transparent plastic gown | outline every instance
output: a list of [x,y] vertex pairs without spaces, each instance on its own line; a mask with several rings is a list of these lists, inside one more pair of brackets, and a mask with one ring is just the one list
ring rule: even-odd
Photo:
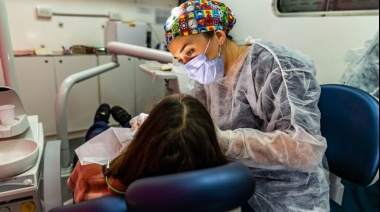
[[359,88],[371,94],[377,98],[379,98],[379,32],[377,32],[373,39],[367,42],[364,48],[353,49],[346,54],[345,60],[348,64],[348,66],[343,76],[342,75],[341,83],[347,85]]
[[257,190],[249,202],[256,211],[329,211],[329,192],[328,183],[321,164],[327,146],[325,138],[320,135],[320,113],[317,106],[320,94],[320,87],[315,78],[315,68],[312,60],[300,52],[287,49],[268,42],[258,42],[250,40],[251,47],[246,50],[238,59],[227,75],[223,79],[208,85],[203,85],[196,83],[192,92],[208,109],[215,123],[219,129],[220,144],[228,158],[232,160],[238,160],[249,166],[257,181]]

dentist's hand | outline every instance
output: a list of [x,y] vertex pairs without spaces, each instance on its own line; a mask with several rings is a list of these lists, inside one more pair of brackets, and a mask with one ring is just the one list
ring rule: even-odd
[[134,130],[138,130],[139,128],[149,115],[150,114],[141,113],[137,116],[136,116],[130,120],[131,129]]
[[231,141],[232,141],[232,132],[233,131],[229,130],[224,131],[220,130],[215,124],[215,128],[218,141],[221,148],[223,152],[225,152],[229,149]]

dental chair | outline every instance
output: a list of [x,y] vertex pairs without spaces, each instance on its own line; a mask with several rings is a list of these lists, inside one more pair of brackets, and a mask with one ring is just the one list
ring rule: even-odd
[[318,105],[321,112],[321,130],[322,134],[327,140],[328,146],[326,152],[330,174],[330,200],[331,211],[344,211],[341,205],[344,191],[344,187],[341,182],[341,178],[353,184],[364,187],[369,186],[377,182],[379,171],[379,105],[378,100],[366,92],[356,88],[344,85],[334,84],[321,85],[321,97]]
[[139,179],[132,183],[128,188],[125,195],[117,195],[104,197],[86,201],[80,203],[56,207],[49,211],[54,212],[80,212],[85,211],[98,212],[111,211],[116,212],[127,211],[131,212],[138,211],[144,211],[149,212],[154,211],[177,212],[220,212],[233,210],[248,207],[247,201],[253,194],[255,187],[255,180],[246,166],[236,162],[232,162],[224,165],[207,169],[198,170],[162,176]]

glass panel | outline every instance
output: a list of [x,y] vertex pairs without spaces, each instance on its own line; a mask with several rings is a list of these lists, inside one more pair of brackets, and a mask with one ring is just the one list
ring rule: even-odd
[[379,9],[379,0],[331,0],[330,6],[330,10],[334,11],[351,10],[370,10]]
[[320,11],[324,11],[326,10],[327,0],[279,0],[279,6],[278,10],[281,12],[285,13],[292,12],[307,12]]
[[374,10],[379,9],[379,0],[278,0],[278,11],[283,13],[304,12],[312,12],[331,11],[335,11],[358,10]]

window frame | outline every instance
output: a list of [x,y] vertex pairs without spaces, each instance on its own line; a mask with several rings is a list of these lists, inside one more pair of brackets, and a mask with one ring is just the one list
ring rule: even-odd
[[313,12],[315,11],[307,12],[282,12],[278,10],[280,0],[273,0],[272,3],[272,8],[275,15],[279,17],[317,17],[338,16],[374,16],[379,15],[379,9],[375,10],[352,10],[332,11],[319,11]]

